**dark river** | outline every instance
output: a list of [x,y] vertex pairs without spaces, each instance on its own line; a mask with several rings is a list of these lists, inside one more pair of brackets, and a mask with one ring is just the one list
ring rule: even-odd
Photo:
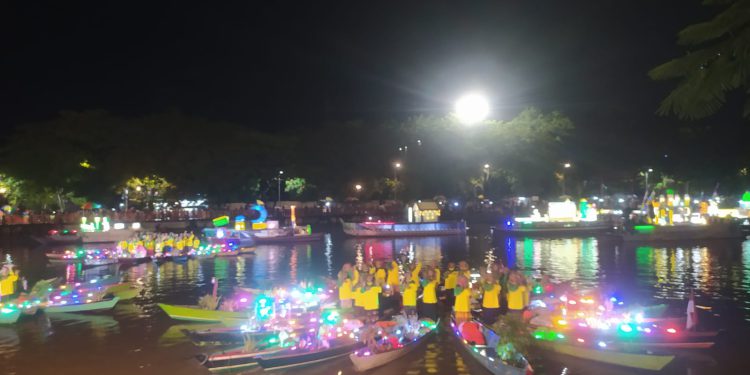
[[[721,328],[728,331],[715,348],[680,357],[660,373],[667,374],[749,374],[750,324],[750,242],[716,242],[675,244],[668,247],[633,247],[598,238],[551,239],[507,238],[490,239],[489,230],[474,227],[469,236],[402,239],[347,239],[338,227],[313,228],[331,233],[323,242],[290,246],[259,246],[255,255],[189,261],[185,264],[167,263],[160,266],[150,263],[120,270],[116,267],[81,270],[73,266],[47,267],[43,249],[0,246],[0,253],[11,253],[31,283],[43,277],[63,276],[69,280],[84,280],[117,273],[128,281],[139,279],[145,284],[145,293],[134,300],[118,304],[111,313],[94,315],[72,314],[51,320],[43,314],[24,318],[16,326],[0,326],[0,374],[36,375],[47,374],[208,374],[193,357],[207,349],[194,346],[179,331],[186,325],[171,320],[158,308],[157,303],[194,304],[200,296],[211,292],[210,279],[215,276],[220,281],[220,294],[237,285],[259,288],[335,274],[344,262],[354,262],[356,243],[362,243],[367,256],[390,258],[393,253],[405,248],[413,250],[417,258],[426,262],[469,260],[473,267],[480,266],[489,250],[507,262],[529,271],[542,270],[558,281],[570,281],[578,287],[606,286],[617,290],[628,300],[643,304],[668,303],[673,313],[684,315],[688,288],[696,289],[698,305],[712,306],[713,310],[700,322],[708,328]],[[446,332],[441,332],[421,347],[400,360],[369,372],[373,374],[482,374],[487,373],[461,351],[454,339]],[[530,357],[537,374],[626,374],[634,371],[539,352]],[[348,357],[294,372],[305,374],[355,374]]]

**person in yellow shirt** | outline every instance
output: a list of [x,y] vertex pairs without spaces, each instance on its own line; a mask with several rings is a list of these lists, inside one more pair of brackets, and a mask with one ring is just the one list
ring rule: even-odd
[[17,272],[12,264],[5,264],[0,271],[0,300],[9,298],[15,294],[16,285],[15,285],[19,277]]
[[374,277],[368,274],[366,284],[362,289],[364,308],[367,319],[370,323],[376,323],[379,317],[379,311],[380,305],[379,301],[382,288],[374,283]]
[[373,273],[375,277],[374,282],[377,285],[382,287],[386,285],[387,272],[381,260],[376,260],[375,263],[374,271]]
[[460,273],[457,279],[457,283],[454,289],[454,296],[455,296],[453,308],[455,316],[457,322],[462,322],[471,320],[471,290],[469,287],[469,279]]
[[499,295],[500,297],[501,288],[500,283],[490,274],[485,274],[482,281],[483,298],[482,301],[482,321],[486,324],[490,325],[494,324],[498,317],[500,312]]
[[410,279],[405,281],[404,285],[401,286],[402,294],[403,313],[408,317],[417,315],[417,296],[419,284]]
[[362,291],[365,286],[364,280],[357,278],[357,281],[353,283],[354,287],[351,294],[354,306],[354,311],[356,316],[361,317],[364,315],[364,296]]
[[454,298],[454,289],[456,285],[456,280],[458,276],[458,271],[454,262],[449,262],[446,270],[444,274],[444,280],[443,284],[445,300],[447,306],[452,306]]
[[343,309],[350,309],[352,306],[352,285],[353,276],[351,264],[345,263],[342,268],[342,269],[338,274],[338,290],[339,294],[340,306]]
[[422,281],[423,292],[422,295],[422,303],[421,307],[420,318],[428,318],[437,321],[437,292],[436,290],[438,283],[434,269],[427,269],[425,273],[425,277]]
[[394,292],[398,292],[400,288],[400,280],[399,282],[400,274],[399,264],[395,261],[391,261],[391,266],[388,271],[387,278],[387,283]]
[[419,277],[422,267],[422,263],[420,262],[415,263],[411,263],[410,266],[410,270],[411,272],[410,276],[412,281],[419,283]]
[[515,270],[510,273],[508,280],[507,301],[508,299],[508,313],[511,314],[522,316],[523,312],[529,301],[529,293],[522,276]]

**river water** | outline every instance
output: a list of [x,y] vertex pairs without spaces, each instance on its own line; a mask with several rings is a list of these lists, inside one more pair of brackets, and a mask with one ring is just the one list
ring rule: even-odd
[[[529,272],[542,270],[558,281],[570,282],[578,288],[605,287],[616,290],[627,300],[643,304],[668,303],[673,314],[684,314],[686,294],[691,287],[696,290],[698,304],[713,307],[701,323],[712,329],[728,330],[714,349],[681,356],[660,373],[667,374],[746,374],[750,359],[745,356],[750,342],[750,242],[718,242],[674,244],[668,247],[650,246],[627,246],[602,238],[539,239],[523,238],[491,238],[488,228],[473,228],[468,236],[397,239],[354,239],[345,237],[338,227],[313,228],[329,233],[321,243],[287,246],[259,246],[255,254],[232,258],[190,260],[186,264],[166,263],[160,266],[150,263],[124,269],[105,267],[83,270],[74,266],[47,266],[43,250],[0,245],[0,253],[10,253],[30,281],[56,276],[72,280],[87,280],[115,273],[129,281],[139,280],[145,285],[144,294],[129,302],[118,304],[112,312],[98,315],[69,314],[51,319],[43,314],[24,319],[15,326],[0,326],[0,374],[36,375],[49,374],[207,374],[193,357],[207,349],[194,346],[179,331],[187,326],[171,320],[158,308],[157,303],[194,304],[199,296],[210,293],[212,276],[219,280],[219,293],[228,292],[235,286],[261,288],[335,274],[344,262],[355,262],[357,243],[363,246],[365,257],[388,258],[402,249],[410,250],[425,263],[467,260],[475,267],[481,266],[489,252]],[[464,354],[450,334],[442,332],[421,347],[400,360],[370,372],[374,374],[482,374],[487,373]],[[626,374],[634,371],[543,353],[534,353],[531,359],[538,374]],[[353,374],[354,370],[347,357],[342,359],[294,371],[303,374]]]

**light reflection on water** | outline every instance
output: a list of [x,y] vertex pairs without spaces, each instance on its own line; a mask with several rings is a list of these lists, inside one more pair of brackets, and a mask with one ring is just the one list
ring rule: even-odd
[[[100,359],[91,363],[91,369],[105,369],[107,362],[124,351],[129,353],[130,361],[119,361],[122,371],[150,373],[202,373],[190,356],[202,350],[189,345],[179,331],[185,326],[167,319],[156,303],[193,304],[200,296],[211,292],[211,278],[219,279],[219,294],[228,295],[235,286],[263,288],[335,275],[344,262],[354,263],[357,245],[361,245],[366,259],[391,259],[402,251],[412,252],[415,258],[427,265],[467,259],[475,267],[482,266],[486,253],[494,249],[494,254],[510,266],[516,266],[529,274],[544,272],[557,281],[570,282],[575,288],[616,287],[645,304],[664,299],[680,308],[689,289],[694,287],[704,305],[715,305],[732,329],[747,333],[750,316],[750,243],[719,242],[699,245],[661,246],[625,246],[602,239],[590,238],[553,239],[499,238],[493,241],[487,235],[384,239],[353,239],[334,232],[317,243],[282,246],[270,245],[258,246],[254,254],[231,258],[190,260],[185,263],[145,264],[120,270],[116,267],[101,267],[85,270],[77,266],[45,267],[43,251],[14,249],[14,257],[32,283],[39,279],[58,275],[68,280],[91,280],[109,274],[143,286],[143,294],[131,302],[119,304],[112,313],[95,315],[69,314],[49,319],[42,314],[15,326],[0,327],[0,360],[15,372],[21,368],[40,374],[65,361],[62,357],[95,356]],[[479,372],[472,360],[462,360],[449,345],[444,353],[443,346],[453,342],[450,337],[439,336],[436,340],[440,345],[436,368],[446,374]],[[425,373],[424,362],[415,357],[389,365],[388,373]],[[698,369],[682,363],[672,373],[684,373],[687,368],[695,374],[707,374],[735,368],[730,357],[719,365],[727,368]],[[47,365],[38,361],[42,354],[53,359]],[[145,372],[138,366],[153,366],[151,372]],[[417,353],[434,353],[434,346]]]

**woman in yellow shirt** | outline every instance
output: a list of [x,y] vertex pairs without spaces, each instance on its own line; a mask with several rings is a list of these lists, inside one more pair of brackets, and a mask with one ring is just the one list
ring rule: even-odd
[[514,314],[520,316],[522,315],[524,309],[528,304],[529,297],[528,294],[528,290],[524,283],[523,277],[516,271],[512,271],[509,277],[508,282],[507,298],[508,302],[508,313]]
[[15,294],[15,284],[18,279],[18,274],[15,270],[13,265],[4,265],[0,271],[0,298],[7,298]]
[[352,306],[352,291],[353,283],[352,285],[353,276],[351,264],[345,263],[342,268],[338,275],[338,282],[340,306],[343,309],[350,309]]
[[482,321],[486,324],[490,325],[494,324],[498,317],[500,312],[499,296],[501,291],[501,287],[499,283],[491,274],[486,274],[482,283],[483,294],[482,305]]
[[455,298],[453,307],[456,320],[460,322],[471,320],[471,290],[469,287],[469,281],[465,276],[459,275],[457,279],[457,284],[454,290],[454,294]]
[[433,321],[437,321],[437,292],[436,290],[438,283],[434,269],[428,269],[425,273],[425,277],[422,281],[423,292],[422,297],[422,303],[420,317],[432,319]]
[[369,274],[365,287],[361,291],[365,313],[369,322],[373,323],[378,321],[379,311],[380,306],[379,301],[382,288],[374,283],[374,278]]
[[449,262],[444,276],[445,276],[443,284],[445,301],[447,306],[452,306],[454,299],[454,289],[456,286],[456,280],[458,276],[458,271],[454,262]]
[[419,284],[411,280],[406,280],[404,285],[402,287],[402,298],[403,310],[404,314],[408,317],[417,315],[417,295]]
[[400,272],[399,267],[397,261],[392,261],[390,269],[388,270],[387,279],[387,283],[394,292],[398,292],[400,287],[400,280],[399,282]]

